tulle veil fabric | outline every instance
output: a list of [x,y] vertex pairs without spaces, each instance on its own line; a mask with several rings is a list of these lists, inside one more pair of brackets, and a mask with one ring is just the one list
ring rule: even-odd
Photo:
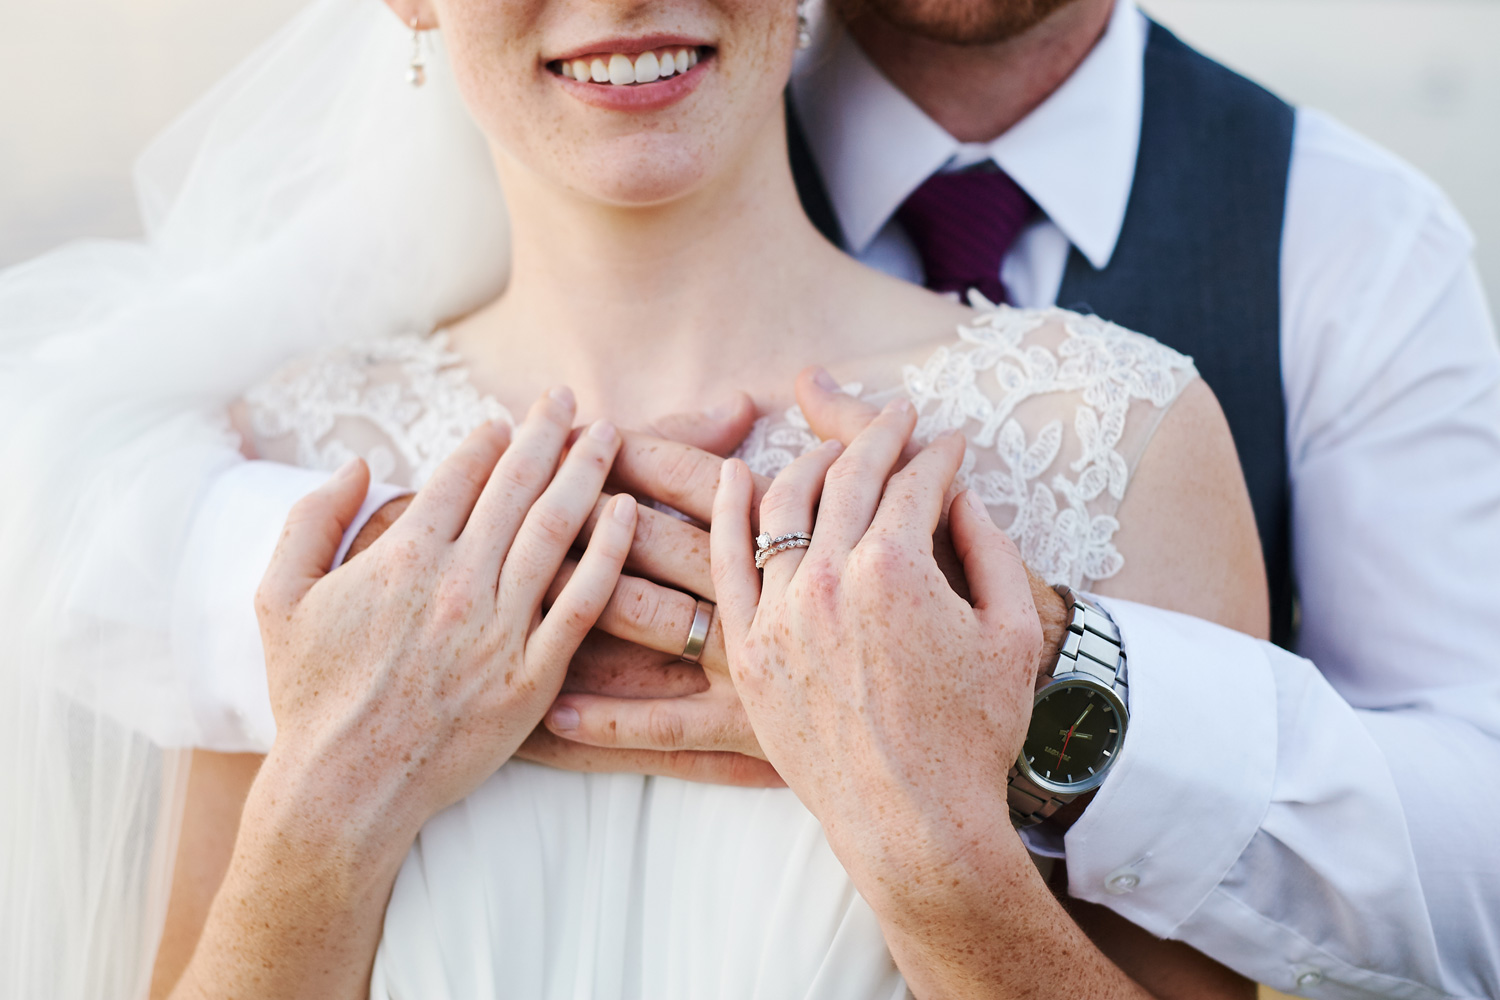
[[226,402],[290,357],[348,340],[430,328],[496,296],[506,281],[509,248],[504,206],[486,144],[464,109],[435,32],[428,41],[428,86],[414,91],[404,80],[411,36],[378,0],[318,0],[159,137],[138,162],[136,182],[146,236],[141,242],[79,242],[0,275],[0,721],[0,996],[23,1000],[144,997],[165,908],[186,775],[187,750],[199,736],[168,629],[180,557],[201,492],[216,474],[241,458],[223,414]]

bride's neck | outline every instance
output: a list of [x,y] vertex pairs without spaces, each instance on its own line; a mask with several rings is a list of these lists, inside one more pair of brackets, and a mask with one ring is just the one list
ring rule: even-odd
[[501,171],[511,212],[513,258],[510,284],[502,297],[456,330],[462,352],[520,393],[541,386],[516,384],[534,374],[534,382],[565,381],[574,386],[585,409],[634,409],[647,398],[669,408],[701,401],[774,361],[778,370],[805,358],[823,358],[832,345],[809,342],[806,311],[849,264],[815,232],[802,210],[788,169],[783,126],[778,116],[773,128],[732,171],[710,180],[691,195],[651,208],[616,208],[580,196],[503,161]]

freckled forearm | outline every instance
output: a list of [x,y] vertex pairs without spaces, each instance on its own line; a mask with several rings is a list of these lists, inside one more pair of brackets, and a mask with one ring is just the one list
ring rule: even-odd
[[298,782],[279,783],[264,773],[247,803],[230,868],[215,900],[191,962],[171,995],[173,1000],[231,996],[239,998],[350,998],[368,996],[369,977],[389,895],[411,839],[404,831],[386,830],[367,836],[343,822],[324,822],[323,797]]
[[1014,998],[1038,996],[1135,1000],[1149,995],[1098,950],[1055,898],[1006,820],[1003,830],[982,822],[964,823],[964,828],[930,829],[925,840],[903,860],[894,853],[855,877],[856,884],[876,913],[893,954],[915,996],[922,998]]

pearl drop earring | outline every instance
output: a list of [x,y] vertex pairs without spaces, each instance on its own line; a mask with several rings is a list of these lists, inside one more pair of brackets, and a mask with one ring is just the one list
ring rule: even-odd
[[407,82],[414,88],[421,88],[426,83],[426,73],[421,34],[418,16],[414,15],[411,21],[412,35],[412,54],[410,64],[406,74]]
[[797,49],[806,49],[811,45],[812,41],[809,21],[806,11],[808,0],[800,0],[797,6]]

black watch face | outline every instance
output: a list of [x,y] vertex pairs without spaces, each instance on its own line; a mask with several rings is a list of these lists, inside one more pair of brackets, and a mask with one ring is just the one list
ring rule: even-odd
[[1117,703],[1096,687],[1087,683],[1064,682],[1047,689],[1035,704],[1028,734],[1021,755],[1035,777],[1061,791],[1076,791],[1095,786],[1102,781],[1103,773],[1119,749],[1124,728]]

